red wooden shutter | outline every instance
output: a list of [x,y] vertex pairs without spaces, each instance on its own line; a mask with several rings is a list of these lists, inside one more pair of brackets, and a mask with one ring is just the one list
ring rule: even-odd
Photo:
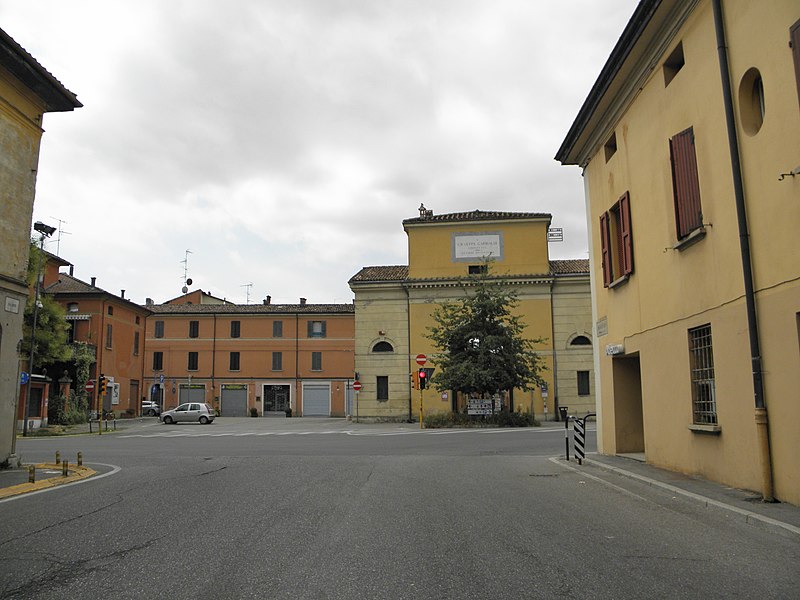
[[790,43],[793,55],[796,81],[798,92],[798,98],[800,101],[800,21],[797,21],[790,29]]
[[608,287],[613,280],[613,274],[611,260],[611,244],[609,226],[609,220],[608,213],[603,213],[600,217],[601,260],[603,273],[603,281],[604,287]]
[[630,275],[633,271],[633,254],[630,209],[629,192],[627,192],[619,199],[620,235],[620,244],[621,254],[620,259],[621,275]]
[[689,128],[670,139],[670,148],[672,167],[673,188],[675,204],[677,235],[678,239],[683,239],[692,231],[702,226],[702,215],[696,154],[695,149],[693,129]]

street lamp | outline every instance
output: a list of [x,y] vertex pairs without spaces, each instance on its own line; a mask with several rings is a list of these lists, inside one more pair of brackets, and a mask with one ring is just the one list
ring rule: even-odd
[[28,428],[29,414],[33,368],[35,349],[35,338],[38,314],[40,303],[39,299],[41,270],[44,257],[44,242],[46,238],[51,236],[57,229],[38,221],[34,225],[34,230],[40,233],[40,247],[41,255],[37,265],[32,327],[31,332],[31,342],[29,362],[28,368],[30,372],[27,384],[24,410],[23,431],[23,436],[27,436]]

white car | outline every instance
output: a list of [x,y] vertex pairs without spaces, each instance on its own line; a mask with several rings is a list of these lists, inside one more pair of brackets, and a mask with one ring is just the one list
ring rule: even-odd
[[142,404],[141,414],[149,416],[158,416],[161,411],[160,407],[157,402],[151,401],[143,401]]
[[169,424],[181,422],[192,422],[196,421],[202,424],[207,424],[212,422],[215,418],[215,411],[210,405],[201,403],[184,403],[175,408],[163,412],[159,417],[165,424]]

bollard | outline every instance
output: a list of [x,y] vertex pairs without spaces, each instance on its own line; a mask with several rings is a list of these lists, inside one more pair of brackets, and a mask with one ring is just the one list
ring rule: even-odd
[[561,417],[564,421],[565,425],[565,438],[566,460],[568,461],[570,460],[569,447],[569,423],[568,406],[559,406],[559,412]]
[[55,463],[56,465],[61,464],[61,456],[60,451],[56,451],[55,456]]
[[574,431],[574,450],[576,459],[578,464],[581,465],[585,456],[585,420],[575,419],[573,427]]
[[68,465],[68,461],[64,461],[62,464],[62,476],[67,477],[69,474]]
[[31,483],[35,483],[35,466],[33,465],[29,465],[28,468],[29,475],[28,482]]
[[77,455],[77,464],[78,466],[82,466],[83,462],[83,459],[82,452],[78,452]]

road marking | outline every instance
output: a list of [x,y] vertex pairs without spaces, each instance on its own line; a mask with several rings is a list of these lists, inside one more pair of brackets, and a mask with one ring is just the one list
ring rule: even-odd
[[177,431],[173,430],[162,432],[121,434],[117,437],[128,438],[175,438],[198,437],[249,437],[282,436],[337,435],[345,435],[355,437],[380,437],[414,435],[427,435],[432,436],[466,434],[481,435],[489,435],[519,433],[530,434],[562,433],[561,428],[516,428],[468,429],[429,429],[425,430],[411,429],[403,429],[391,431],[379,430],[359,430],[355,429],[333,430],[249,431],[244,432],[238,431]]
[[100,465],[105,467],[109,467],[113,470],[99,475],[93,475],[84,479],[72,482],[49,487],[39,490],[24,493],[19,495],[13,496],[0,500],[0,503],[3,503],[29,497],[33,495],[54,491],[100,479],[113,475],[120,471],[121,467],[114,465],[102,463],[85,463],[87,466],[91,464],[96,465]]

